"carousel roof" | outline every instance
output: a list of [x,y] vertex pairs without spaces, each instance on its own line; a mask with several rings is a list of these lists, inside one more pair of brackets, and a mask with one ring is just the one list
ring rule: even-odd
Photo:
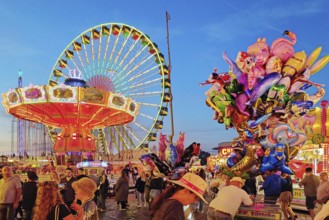
[[6,93],[2,94],[3,100],[3,104],[7,112],[18,118],[45,124],[45,125],[55,127],[78,126],[89,128],[102,128],[107,126],[120,125],[128,123],[134,120],[138,113],[139,106],[132,100],[120,94],[109,92],[95,88],[72,87],[68,85],[63,84],[55,86],[31,86],[12,90]]

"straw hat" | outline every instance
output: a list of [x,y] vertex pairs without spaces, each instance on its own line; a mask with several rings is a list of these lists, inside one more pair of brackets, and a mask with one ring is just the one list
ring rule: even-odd
[[78,188],[83,190],[84,192],[88,193],[92,196],[93,196],[95,191],[97,190],[97,186],[95,182],[91,179],[87,177],[84,177],[72,183],[72,187],[75,191]]
[[204,201],[207,205],[209,203],[204,199],[203,194],[204,194],[207,187],[207,183],[199,176],[195,174],[191,173],[188,173],[186,174],[178,180],[176,181],[172,180],[168,180],[171,182],[178,185],[183,187],[191,191]]
[[244,185],[245,182],[242,178],[238,177],[234,177],[229,181],[232,182],[234,181],[242,183]]

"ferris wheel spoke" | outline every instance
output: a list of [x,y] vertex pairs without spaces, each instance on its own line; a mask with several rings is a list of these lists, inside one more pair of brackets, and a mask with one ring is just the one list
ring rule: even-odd
[[[116,57],[113,64],[116,66],[120,66],[120,63],[119,65],[115,65],[118,63],[119,56],[120,57],[123,50],[128,41],[130,35],[129,33],[129,36],[127,36],[122,45],[117,55],[116,56]],[[121,60],[124,61],[124,58]]]
[[[89,72],[90,70],[90,65],[88,53],[86,46],[86,43],[83,43],[83,47],[85,56],[86,62],[88,64]],[[85,36],[84,34],[83,38]]]
[[[132,57],[130,60],[123,68],[119,69],[122,65],[119,65],[117,69],[115,70],[120,73],[117,75],[119,76],[123,73],[124,73],[127,68],[132,64],[133,64],[134,61],[136,61],[136,59],[142,55],[142,53],[148,48],[145,46],[141,48],[140,47],[139,51],[136,51],[136,54],[133,56]],[[135,43],[137,44],[137,40]],[[144,59],[144,58],[145,57],[141,58]],[[144,56],[146,56],[145,54]]]
[[131,131],[133,130],[129,129],[125,124],[124,126],[127,130],[130,135],[135,139],[137,143],[140,143],[142,140],[141,136],[140,138],[139,135]]
[[[79,68],[77,69],[83,70],[85,74],[86,72],[87,74],[87,70],[86,69],[83,61],[79,51],[81,50],[81,44],[77,42],[76,42],[72,43],[73,52],[74,51],[75,51],[82,67],[81,69]],[[72,60],[74,60],[73,58]]]
[[118,136],[122,142],[126,146],[126,150],[127,148],[130,149],[129,145],[128,144],[123,136],[124,136],[122,130],[121,133],[116,125],[114,128],[116,131],[118,135]]
[[94,74],[96,69],[95,64],[95,52],[94,43],[94,39],[92,36],[91,41],[91,57],[93,68],[92,68],[93,70],[92,75],[96,75]]
[[152,121],[156,120],[155,119],[154,117],[141,113],[139,115],[151,120]]
[[112,27],[111,25],[110,30],[108,27],[104,26],[102,26],[102,35],[104,35],[104,32],[106,36],[107,34],[107,38],[104,54],[102,64],[102,69],[108,69],[103,65],[105,65],[107,56],[109,49],[109,44],[111,41],[111,37],[112,35],[110,34],[108,34],[112,32]]
[[136,93],[129,93],[126,95],[132,98],[136,98],[135,99],[140,97],[143,98],[158,96],[162,94],[162,91],[158,91],[154,92],[150,92]]
[[148,132],[148,129],[144,127],[144,126],[139,123],[135,121],[134,124],[138,126],[140,128],[146,132]]
[[162,106],[158,104],[157,104],[142,102],[136,102],[141,106],[146,106],[157,107],[158,108]]
[[113,130],[115,129],[110,129],[109,134],[111,138],[112,143],[114,144],[118,152],[120,151],[119,146],[119,145],[116,138],[115,139],[114,131]]
[[[107,67],[108,69],[110,64],[112,64],[111,60],[112,62],[112,57],[114,56],[115,50],[117,46],[119,39],[119,38],[118,36],[115,40],[111,53],[107,64],[106,69]],[[114,68],[113,64],[110,68],[112,69],[114,69]]]
[[137,41],[135,41],[128,50],[124,57],[122,59],[118,66],[119,67],[121,67],[122,66],[124,62],[130,54],[134,49],[136,47],[137,43]]
[[162,79],[160,78],[155,78],[157,79],[148,80],[150,81],[146,81],[140,82],[142,81],[135,83],[137,84],[133,84],[128,87],[129,89],[133,89],[133,90],[137,88],[139,88],[143,86],[144,86],[148,87],[149,85],[153,86],[155,85],[159,85],[161,83]]
[[128,142],[129,142],[129,146],[132,146],[129,148],[136,148],[136,146],[129,134],[130,133],[131,135],[131,133],[127,126],[123,125],[122,128],[123,126],[123,130]]
[[133,67],[127,72],[126,72],[124,76],[119,78],[117,81],[119,83],[126,78],[133,72],[139,68],[146,62],[150,60],[153,56],[152,54],[151,56],[149,56],[145,59],[141,61],[141,62],[137,64]]
[[[129,79],[128,80],[121,83],[119,85],[123,86],[129,83],[129,85],[134,85],[138,83],[143,82],[148,79],[154,77],[156,75],[158,75],[158,73],[154,71],[152,73],[151,71],[159,68],[155,67],[152,67],[152,68],[145,70],[141,72],[137,73]],[[151,80],[154,81],[159,80],[160,83],[162,79],[163,78],[158,78]]]

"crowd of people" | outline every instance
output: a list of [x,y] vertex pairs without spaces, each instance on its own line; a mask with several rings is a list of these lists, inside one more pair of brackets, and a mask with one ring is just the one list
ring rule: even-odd
[[[273,206],[279,204],[284,219],[297,219],[298,217],[291,207],[293,196],[293,182],[289,174],[273,171],[266,171],[265,175],[243,179],[237,176],[233,177],[224,172],[210,172],[202,168],[195,171],[191,171],[184,174],[179,178],[174,180],[158,172],[140,170],[136,167],[132,168],[129,164],[122,169],[113,189],[115,200],[118,206],[118,210],[126,210],[129,206],[128,195],[131,188],[135,189],[136,202],[138,208],[144,207],[150,210],[152,220],[185,220],[189,214],[200,212],[209,220],[226,219],[234,219],[241,205],[246,206],[252,206],[262,190],[264,206]],[[70,220],[74,219],[93,220],[99,220],[99,213],[106,210],[106,200],[109,195],[109,179],[104,169],[97,177],[92,171],[88,176],[81,167],[76,174],[71,167],[65,168],[65,174],[60,177],[54,173],[51,181],[38,182],[38,175],[32,171],[27,172],[28,181],[21,182],[18,175],[14,175],[10,167],[4,166],[0,175],[0,219],[12,220],[17,219],[32,220],[54,220],[61,219]],[[321,172],[319,176],[313,173],[312,168],[308,167],[305,171],[304,177],[298,184],[303,187],[306,198],[305,205],[312,219],[319,220],[329,219],[329,184],[327,172]]]
[[108,180],[104,171],[100,176],[95,178],[94,173],[89,176],[84,174],[82,169],[79,170],[77,175],[73,177],[73,172],[72,168],[66,168],[64,176],[61,178],[55,173],[52,174],[53,180],[38,182],[38,175],[33,171],[27,171],[27,180],[24,182],[21,181],[19,175],[13,173],[10,167],[5,166],[1,168],[0,185],[0,220],[7,220],[21,219],[28,220],[57,220],[61,219],[70,220],[99,220],[98,211],[105,211],[105,201],[108,191]]

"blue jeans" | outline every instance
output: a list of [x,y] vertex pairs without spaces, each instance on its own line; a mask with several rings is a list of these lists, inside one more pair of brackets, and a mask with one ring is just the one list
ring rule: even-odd
[[14,220],[14,216],[15,210],[13,208],[13,204],[0,204],[0,219],[7,220]]

